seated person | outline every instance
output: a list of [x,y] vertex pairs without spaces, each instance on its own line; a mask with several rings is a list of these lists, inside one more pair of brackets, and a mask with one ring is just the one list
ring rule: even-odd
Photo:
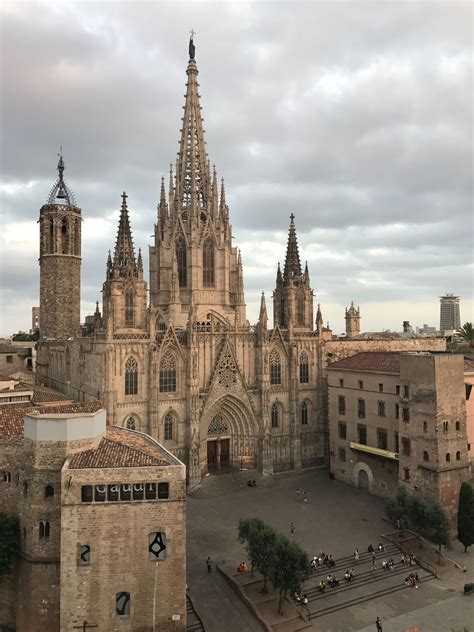
[[329,586],[333,585],[332,584],[332,575],[330,574],[328,574],[326,578],[326,581]]
[[326,584],[322,578],[319,584],[319,590],[320,592],[324,592],[326,587]]
[[253,487],[256,487],[257,486],[256,481],[257,480],[253,479],[252,484]]
[[301,595],[296,591],[295,590],[294,597],[295,601],[298,603],[302,602],[301,601]]
[[350,582],[352,578],[351,574],[347,571],[346,571],[344,575],[345,580]]
[[368,552],[370,553],[374,552],[374,548],[372,544],[369,544],[368,548]]
[[252,482],[250,479],[247,484],[248,487],[252,487]]
[[385,552],[385,549],[383,543],[379,543],[378,547],[379,551]]
[[383,560],[382,565],[383,569],[386,570],[387,570],[388,561],[387,560]]
[[238,572],[241,573],[246,571],[247,569],[246,564],[243,562],[241,562],[238,567]]
[[329,565],[330,567],[334,567],[335,565],[335,561],[332,555],[329,555],[328,562],[329,560]]
[[332,580],[332,584],[335,588],[340,586],[338,579],[337,580],[336,576],[333,576]]

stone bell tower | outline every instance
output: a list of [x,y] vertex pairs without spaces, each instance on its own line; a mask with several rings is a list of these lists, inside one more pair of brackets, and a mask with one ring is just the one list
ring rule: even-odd
[[360,335],[360,308],[354,306],[353,300],[350,307],[345,309],[346,335],[349,339],[350,338]]
[[65,182],[63,175],[65,167],[62,155],[60,155],[58,166],[58,177],[49,195],[47,202],[40,210],[40,255],[39,259],[40,269],[40,334],[42,339],[66,339],[80,334],[80,277],[81,255],[81,209],[77,207],[73,194]]

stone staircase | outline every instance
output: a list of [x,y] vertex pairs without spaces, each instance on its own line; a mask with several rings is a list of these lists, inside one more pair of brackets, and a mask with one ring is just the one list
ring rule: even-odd
[[189,596],[187,594],[186,598],[187,620],[186,628],[187,632],[205,632],[205,629],[203,625],[201,620],[197,614],[195,610],[192,602]]
[[[243,471],[238,471],[222,474],[211,474],[205,477],[199,486],[193,489],[188,495],[192,498],[201,499],[214,497],[237,492],[246,492],[250,494],[263,487],[269,487],[276,484],[274,477],[265,477],[256,470],[245,470]],[[250,480],[256,480],[257,487],[248,487],[246,483]]]
[[[355,562],[353,555],[336,560],[336,566],[330,569],[322,567],[313,573],[311,577],[305,584],[303,589],[309,600],[310,619],[321,617],[358,604],[406,589],[415,590],[404,585],[404,578],[412,572],[418,573],[421,584],[435,578],[432,574],[417,565],[408,567],[400,563],[401,553],[398,547],[392,543],[385,547],[385,552],[377,552],[376,570],[372,570],[371,553],[361,553],[359,562]],[[340,585],[339,589],[327,587],[324,593],[319,592],[319,582],[326,579],[327,574],[337,575]],[[384,570],[381,562],[392,557],[396,564],[392,571]],[[351,567],[354,571],[354,578],[348,583],[344,578],[344,572]]]

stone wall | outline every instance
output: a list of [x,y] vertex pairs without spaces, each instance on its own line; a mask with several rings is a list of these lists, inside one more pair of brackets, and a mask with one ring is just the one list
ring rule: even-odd
[[394,351],[398,352],[411,351],[446,351],[446,339],[442,338],[402,338],[386,339],[382,338],[380,339],[363,339],[359,340],[349,339],[332,341],[328,341],[325,345],[323,350],[324,364],[325,365],[362,352],[387,352]]

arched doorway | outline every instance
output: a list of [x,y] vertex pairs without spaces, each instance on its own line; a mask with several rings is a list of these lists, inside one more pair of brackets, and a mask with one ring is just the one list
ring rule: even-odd
[[209,472],[227,472],[232,469],[253,469],[257,467],[258,438],[259,433],[257,423],[249,408],[239,399],[231,395],[226,395],[213,404],[203,416],[201,422],[201,441],[200,460],[201,474],[204,475]]
[[358,487],[362,489],[368,490],[369,486],[369,478],[367,472],[363,469],[361,469],[358,474]]

